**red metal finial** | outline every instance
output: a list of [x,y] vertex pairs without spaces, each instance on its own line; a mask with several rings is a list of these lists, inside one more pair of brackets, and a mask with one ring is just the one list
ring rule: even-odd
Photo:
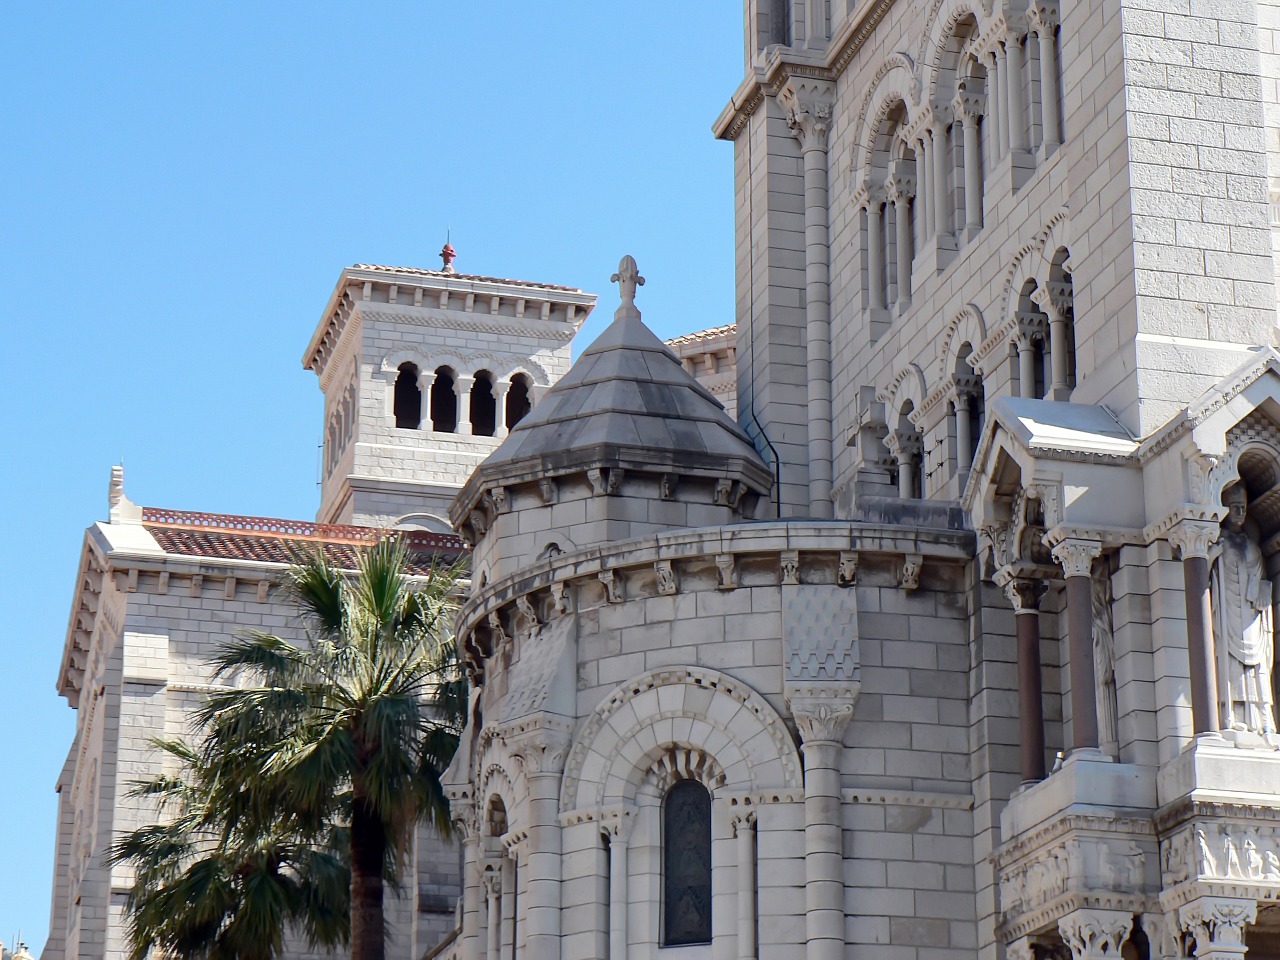
[[443,272],[454,272],[453,262],[456,256],[456,252],[451,243],[446,242],[440,253],[441,258],[443,262]]

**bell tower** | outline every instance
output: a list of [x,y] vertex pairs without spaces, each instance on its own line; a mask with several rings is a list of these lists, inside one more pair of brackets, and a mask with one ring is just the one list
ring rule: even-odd
[[317,374],[325,398],[319,522],[384,526],[411,526],[448,531],[448,505],[470,475],[570,366],[570,341],[595,305],[595,296],[570,287],[457,273],[452,245],[444,246],[441,270],[361,264],[343,270],[301,362]]

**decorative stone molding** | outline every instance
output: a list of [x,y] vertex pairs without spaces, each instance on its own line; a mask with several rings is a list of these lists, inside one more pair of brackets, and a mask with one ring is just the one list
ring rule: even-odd
[[1070,949],[1074,960],[1118,960],[1123,942],[1127,939],[1132,928],[1133,915],[1122,911],[1100,910],[1077,910],[1058,921],[1059,932]]
[[565,580],[554,583],[551,587],[554,616],[567,616],[573,612],[572,587],[569,581]]
[[657,757],[643,778],[661,795],[666,793],[675,783],[685,780],[694,780],[702,784],[713,794],[725,783],[725,772],[714,757],[704,751],[693,747],[673,746]]
[[1280,901],[1280,825],[1269,823],[1232,822],[1217,820],[1197,820],[1186,825],[1161,842],[1162,882],[1169,904],[1185,903],[1203,894],[1244,897],[1265,902]]
[[955,794],[926,791],[902,790],[884,790],[869,788],[851,788],[842,790],[842,802],[892,806],[904,806],[956,810],[972,810],[974,806],[974,797],[969,794]]

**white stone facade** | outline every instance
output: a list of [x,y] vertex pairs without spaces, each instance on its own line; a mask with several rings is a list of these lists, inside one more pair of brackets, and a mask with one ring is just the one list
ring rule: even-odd
[[[1280,743],[1275,714],[1275,625],[1280,573],[1280,354],[1275,349],[1280,143],[1280,5],[1271,0],[747,0],[746,77],[714,126],[736,151],[737,324],[660,343],[640,322],[635,261],[621,262],[616,320],[571,368],[567,342],[595,299],[579,290],[367,265],[345,271],[304,361],[320,375],[332,434],[320,519],[438,529],[444,518],[473,546],[473,581],[458,630],[473,684],[472,718],[448,778],[462,857],[422,847],[419,887],[446,901],[459,886],[458,917],[404,905],[410,956],[532,960],[1063,959],[1280,957]],[[178,524],[121,508],[91,534],[62,681],[82,720],[64,780],[52,950],[60,956],[104,957],[120,938],[111,903],[125,879],[93,872],[92,855],[112,829],[122,764],[146,764],[132,735],[166,721],[148,692],[181,688],[182,630],[218,634],[235,615],[279,617],[250,562],[175,555]],[[528,416],[477,431],[437,429],[430,377],[448,370],[458,413],[477,395],[464,378],[533,379]]]

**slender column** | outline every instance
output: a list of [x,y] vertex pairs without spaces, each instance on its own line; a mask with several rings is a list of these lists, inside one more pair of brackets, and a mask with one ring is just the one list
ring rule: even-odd
[[1017,656],[1021,754],[1021,775],[1024,783],[1042,780],[1045,776],[1045,744],[1040,647],[1041,638],[1039,605],[1047,586],[1041,581],[1029,578],[1015,577],[1005,583],[1005,593],[1014,607],[1017,638]]
[[505,438],[508,434],[508,429],[506,423],[506,398],[511,385],[510,381],[494,381],[491,391],[495,401],[495,438]]
[[470,397],[474,380],[471,376],[458,375],[455,381],[454,389],[457,400],[457,434],[471,435],[473,431],[471,422]]
[[480,939],[481,913],[486,893],[480,873],[480,850],[478,825],[475,821],[475,809],[473,804],[458,796],[450,795],[451,814],[457,833],[462,837],[463,866],[462,875],[462,910],[459,957],[463,960],[480,960]]
[[964,92],[955,101],[954,110],[961,119],[963,140],[963,166],[964,170],[966,230],[971,236],[981,229],[983,214],[983,199],[982,194],[983,176],[979,136],[979,120],[982,115],[982,97],[976,93]]
[[938,125],[933,132],[934,145],[933,154],[934,197],[937,236],[954,233],[954,204],[948,184],[948,165],[951,161],[950,152],[947,148],[947,138],[943,120],[939,118]]
[[1099,909],[1077,909],[1058,921],[1059,932],[1071,952],[1072,960],[1117,960],[1121,955],[1121,949],[1132,928],[1133,914],[1124,911]]
[[633,819],[629,811],[611,818],[605,822],[604,831],[609,843],[610,876],[609,887],[609,960],[626,960],[628,949],[627,917],[629,904],[628,889],[628,837]]
[[495,868],[485,872],[484,879],[487,906],[486,913],[486,960],[500,960],[502,918],[501,901],[503,890],[499,870]]
[[885,307],[882,279],[884,270],[883,251],[883,232],[882,207],[878,198],[873,197],[867,207],[868,223],[868,255],[869,301],[871,309],[881,309]]
[[1033,335],[1029,332],[1020,330],[1016,337],[1019,368],[1019,395],[1024,398],[1035,398],[1035,359]]
[[971,397],[967,391],[957,390],[955,403],[956,415],[957,457],[957,470],[962,473],[967,471],[971,468],[972,448],[972,440],[970,420],[970,413]]
[[1077,539],[1066,539],[1053,546],[1053,558],[1062,565],[1066,579],[1069,673],[1071,686],[1072,736],[1071,750],[1097,749],[1099,745],[1095,671],[1093,651],[1092,583],[1091,572],[1092,561],[1101,554],[1100,543]]
[[932,237],[936,230],[936,187],[933,181],[933,157],[934,147],[931,133],[924,131],[919,142],[920,148],[920,165],[918,182],[917,201],[920,213],[921,231],[922,237]]
[[914,466],[916,457],[922,452],[922,444],[918,434],[908,430],[895,430],[886,437],[886,445],[897,462],[897,478],[899,497],[904,498],[923,497],[924,491],[915,490],[915,473]]
[[844,895],[840,761],[843,733],[853,713],[853,699],[803,698],[792,697],[791,706],[803,742],[805,806],[806,960],[843,960],[845,946],[844,923]]
[[519,871],[520,861],[518,847],[508,847],[507,855],[502,861],[502,886],[499,910],[500,924],[500,944],[508,949],[509,956],[514,957],[517,949],[517,937],[518,933],[516,913],[516,895],[521,875]]
[[1052,400],[1068,400],[1070,394],[1069,379],[1067,333],[1067,318],[1062,304],[1052,296],[1049,287],[1041,286],[1032,293],[1031,298],[1044,312],[1049,321],[1050,343],[1051,383],[1048,395]]
[[430,416],[430,402],[431,390],[437,375],[433,372],[421,372],[418,379],[418,386],[420,393],[420,428],[429,432],[432,428],[432,422]]
[[1057,5],[1050,0],[1038,0],[1030,6],[1029,18],[1036,30],[1039,46],[1040,82],[1043,134],[1043,140],[1047,154],[1061,144],[1061,116],[1058,83],[1055,36],[1058,20]]
[[515,743],[512,748],[523,760],[528,786],[529,823],[525,857],[520,865],[527,871],[526,891],[521,909],[525,930],[525,957],[529,960],[558,960],[560,955],[561,917],[561,831],[558,817],[561,774],[567,750],[567,738],[554,731],[540,730],[528,739]]
[[806,31],[806,48],[820,50],[825,49],[828,40],[826,26],[826,5],[824,0],[807,0],[805,25]]
[[733,826],[737,840],[738,875],[737,930],[739,960],[756,960],[757,955],[756,858],[755,836],[756,814],[753,809],[734,815]]
[[1217,680],[1211,604],[1209,555],[1211,546],[1218,538],[1221,528],[1212,521],[1183,520],[1169,535],[1170,543],[1181,552],[1183,567],[1193,722],[1194,734],[1212,733],[1221,729],[1217,699]]
[[[830,519],[835,513],[832,499],[833,469],[831,374],[828,160],[827,149],[832,110],[829,90],[812,100],[799,100],[794,91],[787,91],[791,105],[789,124],[800,142],[803,158],[805,201],[806,283],[806,340],[808,396],[809,492],[811,516]],[[809,22],[810,36],[815,40],[823,35],[822,20]],[[817,17],[824,6],[816,0],[811,0],[809,13]]]
[[996,57],[994,51],[988,51],[984,59],[984,67],[987,72],[986,88],[989,92],[986,119],[989,126],[991,149],[993,156],[997,157],[1001,154],[1000,142],[1002,138],[1003,119],[1001,113],[1002,108],[1000,87]]
[[1005,50],[1003,44],[997,43],[993,52],[995,66],[994,85],[997,104],[995,113],[998,118],[997,147],[1001,158],[1008,152],[1010,141],[1010,117],[1008,93],[1008,73]]
[[1195,940],[1195,953],[1197,960],[1242,960],[1247,950],[1245,939],[1247,927],[1257,920],[1257,904],[1255,900],[1220,897],[1200,897],[1179,908],[1178,915],[1179,923]]
[[1008,73],[1008,90],[1010,122],[1009,126],[1010,146],[1014,151],[1026,151],[1028,147],[1026,96],[1024,85],[1024,59],[1019,33],[1011,30],[1007,36],[1006,49],[1006,57]]
[[909,308],[911,300],[912,234],[910,203],[914,191],[915,181],[908,171],[912,164],[895,164],[894,172],[890,175],[888,189],[894,208],[897,287],[896,305],[900,313]]

